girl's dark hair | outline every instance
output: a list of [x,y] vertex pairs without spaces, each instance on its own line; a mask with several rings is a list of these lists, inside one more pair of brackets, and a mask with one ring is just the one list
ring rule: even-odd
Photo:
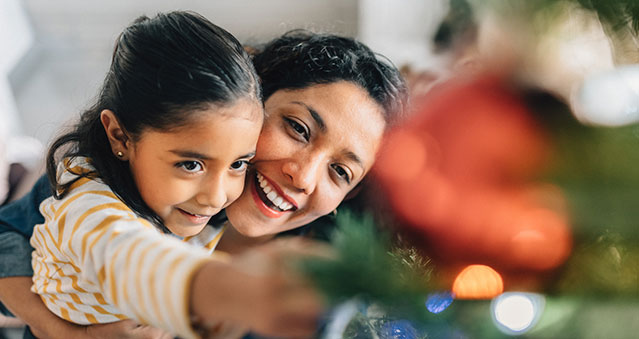
[[83,113],[73,131],[63,135],[54,141],[47,154],[47,172],[55,197],[60,199],[67,194],[73,182],[59,183],[56,176],[56,153],[63,146],[70,144],[63,157],[87,156],[95,168],[95,173],[78,174],[77,178],[98,176],[134,211],[166,231],[159,216],[150,209],[143,200],[137,188],[127,162],[119,160],[113,153],[100,119],[101,112],[107,109],[112,111],[129,138],[134,141],[147,129],[168,130],[187,125],[192,119],[191,115],[209,108],[211,104],[222,106],[231,104],[241,98],[261,99],[261,92],[257,76],[249,58],[239,42],[229,33],[196,13],[177,11],[158,15],[152,18],[141,16],[122,32],[116,42],[111,65],[95,104]]
[[264,100],[268,99],[274,92],[284,89],[300,89],[317,84],[326,84],[342,81],[348,81],[360,85],[384,110],[384,118],[389,126],[401,119],[405,111],[408,94],[406,85],[398,70],[388,60],[373,52],[365,45],[354,39],[330,34],[317,34],[302,30],[293,30],[273,40],[253,55],[253,62],[261,81]]

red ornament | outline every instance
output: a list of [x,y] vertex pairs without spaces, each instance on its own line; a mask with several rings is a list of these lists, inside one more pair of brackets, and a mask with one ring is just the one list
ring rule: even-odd
[[499,79],[486,77],[474,80],[455,80],[433,90],[417,104],[418,109],[412,118],[389,134],[381,150],[374,172],[386,192],[392,207],[407,226],[423,236],[438,256],[460,261],[488,262],[506,268],[548,269],[556,267],[567,258],[571,245],[571,237],[567,219],[563,210],[561,193],[551,185],[539,181],[539,177],[549,157],[550,144],[543,130],[537,123],[515,90]]

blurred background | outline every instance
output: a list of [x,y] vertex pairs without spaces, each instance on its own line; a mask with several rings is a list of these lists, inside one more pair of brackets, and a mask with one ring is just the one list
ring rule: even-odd
[[[319,286],[338,305],[335,317],[344,327],[331,329],[325,338],[493,338],[517,336],[536,338],[634,338],[639,331],[639,56],[639,0],[388,0],[150,1],[0,0],[0,202],[17,197],[30,186],[29,174],[38,173],[39,157],[52,138],[71,123],[95,96],[109,65],[114,41],[120,31],[138,15],[178,9],[195,10],[234,34],[240,41],[253,47],[289,30],[301,28],[356,37],[399,66],[408,83],[412,101],[410,121],[390,133],[372,175],[385,200],[369,202],[378,207],[369,219],[338,217],[337,223],[344,235],[335,243],[344,260],[317,268],[313,276]],[[391,233],[392,244],[380,243],[382,230]],[[362,294],[369,299],[363,302],[339,304]],[[367,236],[368,224],[378,225]]]
[[446,10],[446,0],[419,1],[407,0],[396,3],[377,0],[333,0],[311,1],[281,0],[257,1],[246,0],[228,1],[183,0],[173,1],[142,0],[133,2],[122,0],[107,1],[45,0],[0,0],[0,43],[2,54],[0,73],[0,121],[9,134],[22,134],[33,137],[46,145],[64,121],[81,111],[96,93],[108,67],[115,39],[123,28],[141,14],[152,15],[158,12],[179,9],[195,10],[232,33],[242,42],[248,44],[259,44],[291,29],[302,28],[359,37],[376,50],[386,55],[399,65],[409,62],[430,66],[429,40],[428,35],[432,33]]

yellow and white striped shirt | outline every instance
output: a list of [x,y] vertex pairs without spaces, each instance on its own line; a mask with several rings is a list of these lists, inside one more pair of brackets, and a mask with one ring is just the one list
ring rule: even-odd
[[[196,337],[190,325],[188,298],[189,285],[195,270],[209,259],[224,230],[207,226],[200,234],[183,240],[163,234],[146,220],[138,216],[119,199],[106,184],[99,179],[82,178],[73,184],[68,194],[61,201],[51,197],[42,202],[40,210],[45,217],[45,223],[35,227],[30,244],[35,248],[32,259],[34,274],[32,291],[39,294],[49,310],[62,318],[77,324],[107,323],[130,318],[142,323],[164,328],[183,337]],[[60,182],[67,182],[77,177],[77,173],[94,170],[86,158],[76,158],[71,162],[64,160],[58,170]]]

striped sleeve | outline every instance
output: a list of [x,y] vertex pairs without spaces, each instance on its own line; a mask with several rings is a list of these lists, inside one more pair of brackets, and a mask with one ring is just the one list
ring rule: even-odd
[[202,264],[211,259],[210,253],[204,249],[189,245],[178,239],[162,234],[144,219],[137,217],[109,190],[92,189],[94,181],[55,204],[40,207],[49,215],[43,228],[37,229],[31,243],[56,257],[62,262],[69,261],[71,268],[77,267],[77,274],[82,282],[87,282],[84,286],[94,286],[96,295],[101,295],[125,315],[140,322],[162,328],[186,338],[197,337],[190,324],[188,293],[193,275]]
[[112,301],[124,314],[143,323],[163,328],[184,337],[194,337],[189,318],[189,290],[192,277],[201,264],[210,257],[206,251],[185,244],[178,240],[161,234],[151,229],[135,227],[135,221],[125,219],[112,222],[105,233],[90,247],[86,248],[83,256],[79,258],[81,272],[96,272],[90,276],[101,289],[106,298]]

